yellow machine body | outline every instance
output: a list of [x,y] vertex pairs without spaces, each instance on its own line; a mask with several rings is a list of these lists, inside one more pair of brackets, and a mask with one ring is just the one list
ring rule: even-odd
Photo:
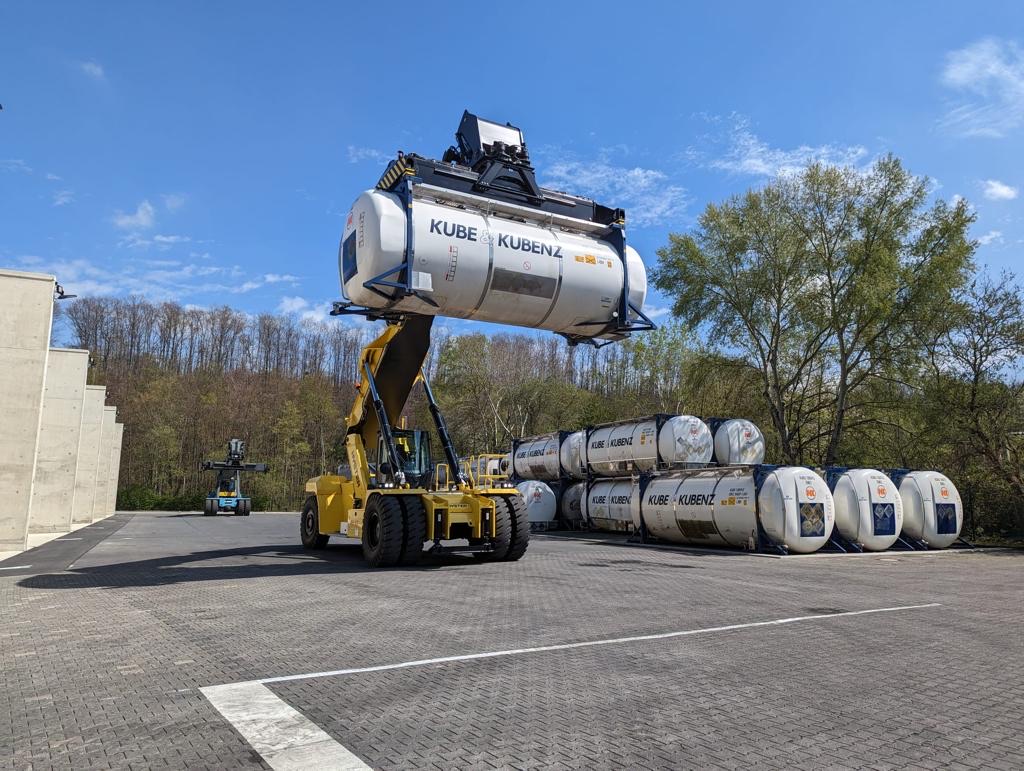
[[[437,465],[430,488],[379,484],[368,461],[367,446],[376,442],[380,426],[372,401],[371,384],[377,388],[390,425],[398,423],[410,390],[421,376],[420,369],[429,345],[430,318],[411,317],[397,323],[389,324],[380,336],[366,346],[362,353],[356,399],[347,418],[346,451],[349,475],[326,474],[308,480],[305,487],[307,498],[315,496],[318,514],[317,528],[321,536],[363,537],[365,511],[375,496],[418,496],[426,515],[426,542],[463,538],[491,539],[497,536],[496,497],[519,496],[515,488],[490,477],[453,473],[446,462]],[[373,373],[373,385],[366,375],[367,367]]]

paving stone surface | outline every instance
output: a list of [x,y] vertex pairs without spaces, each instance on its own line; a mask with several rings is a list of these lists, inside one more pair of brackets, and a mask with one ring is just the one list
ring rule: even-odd
[[628,768],[735,767],[1021,768],[1024,762],[1024,553],[961,553],[772,559],[753,556],[644,549],[607,541],[536,537],[520,563],[481,564],[459,557],[431,560],[417,569],[365,570],[356,544],[335,545],[317,556],[298,546],[297,515],[255,514],[247,518],[148,513],[116,516],[77,547],[47,544],[14,559],[33,568],[0,575],[0,768],[267,768],[263,760],[197,690],[202,686],[464,654],[659,633],[872,608],[937,603],[941,607],[814,620],[793,624],[275,683],[273,692],[374,768]]

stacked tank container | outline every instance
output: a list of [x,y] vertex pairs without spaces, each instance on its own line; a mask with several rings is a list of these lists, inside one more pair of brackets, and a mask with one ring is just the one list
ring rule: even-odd
[[881,551],[891,548],[898,541],[903,525],[903,506],[899,490],[890,478],[879,470],[861,468],[855,469],[831,468],[826,470],[825,477],[834,498],[836,510],[836,530],[839,536],[856,550]]
[[913,471],[905,469],[897,469],[888,472],[894,483],[898,485],[903,511],[903,538],[914,544],[933,549],[948,548],[958,541],[963,524],[963,506],[961,497],[955,485],[944,475],[936,471]]
[[821,548],[831,535],[835,520],[834,502],[825,481],[816,473],[803,467],[761,465],[748,467],[733,466],[671,472],[642,479],[637,483],[637,495],[633,507],[634,525],[644,539],[650,536],[670,542],[704,546],[723,546],[797,553],[811,553]]

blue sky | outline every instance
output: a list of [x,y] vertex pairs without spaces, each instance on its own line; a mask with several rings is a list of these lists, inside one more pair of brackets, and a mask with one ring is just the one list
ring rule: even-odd
[[[1018,269],[1024,249],[1024,8],[1012,2],[688,3],[401,3],[319,4],[8,2],[0,10],[0,266],[50,271],[78,295],[138,293],[200,306],[226,304],[248,312],[279,311],[318,319],[339,294],[335,255],[345,212],[358,192],[373,185],[397,149],[438,157],[450,143],[463,109],[523,128],[542,182],[628,209],[630,241],[651,265],[670,231],[690,228],[703,207],[813,158],[861,165],[890,150],[935,182],[937,196],[965,196],[977,210],[978,261],[995,269]],[[652,293],[647,306],[663,318],[667,301]],[[455,321],[452,328],[467,331],[480,325]]]

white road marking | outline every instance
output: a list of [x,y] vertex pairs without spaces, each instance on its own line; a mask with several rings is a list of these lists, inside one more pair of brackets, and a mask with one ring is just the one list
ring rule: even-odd
[[9,570],[24,569],[31,568],[33,565],[16,565],[18,566],[0,567],[0,570]]
[[816,620],[939,607],[939,602],[918,605],[902,606],[812,615],[730,625],[608,639],[558,644],[433,658],[372,666],[266,678],[252,681],[263,684],[402,669],[463,661],[485,659],[527,654],[666,639],[762,627],[776,626]]
[[324,768],[351,770],[371,768],[299,712],[288,705],[265,686],[256,681],[236,684],[207,687],[199,689],[211,703],[233,726],[273,769],[281,771],[293,769]]
[[791,624],[810,621],[940,607],[940,603],[922,604],[820,614],[644,635],[539,646],[423,659],[389,664],[265,678],[252,681],[199,688],[201,692],[272,768],[282,771],[321,767],[335,769],[370,769],[359,758],[267,688],[267,684],[345,675],[351,675],[546,652],[639,642]]
[[62,537],[57,540],[66,541],[75,541],[84,540],[83,538],[79,537]]

